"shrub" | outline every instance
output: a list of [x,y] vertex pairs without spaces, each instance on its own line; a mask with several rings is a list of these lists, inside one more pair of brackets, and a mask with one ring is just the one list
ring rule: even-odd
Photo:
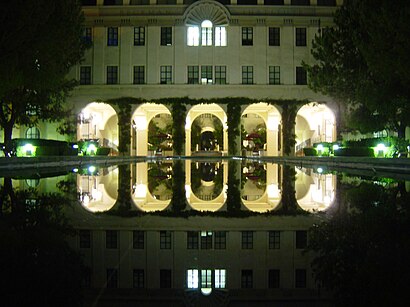
[[351,147],[349,148],[341,148],[337,150],[334,151],[334,155],[337,156],[357,156],[374,157],[374,151],[372,148],[366,147]]
[[317,150],[314,148],[303,148],[304,157],[305,156],[317,156]]

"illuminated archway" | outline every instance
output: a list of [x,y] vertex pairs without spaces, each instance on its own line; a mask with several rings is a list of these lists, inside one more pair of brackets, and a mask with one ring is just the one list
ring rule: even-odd
[[258,153],[271,156],[275,156],[279,154],[279,136],[278,138],[279,125],[281,117],[279,111],[272,105],[262,102],[260,103],[252,104],[245,109],[242,114],[242,124],[245,131],[242,131],[247,135],[242,135],[242,149],[248,149],[252,152],[256,148]]
[[199,116],[202,120],[201,127],[201,133],[208,131],[215,131],[215,125],[212,121],[213,116],[219,120],[222,125],[222,146],[218,146],[215,148],[217,152],[221,152],[222,154],[227,152],[227,119],[225,111],[221,107],[216,104],[199,104],[201,105],[196,105],[191,108],[187,115],[185,129],[186,134],[186,138],[185,151],[187,156],[190,156],[192,151],[192,147],[199,150],[199,144],[192,144],[191,133],[193,127],[192,125]]
[[311,104],[304,105],[297,113],[295,130],[296,136],[296,146],[295,148],[296,154],[301,154],[304,147],[311,147],[314,143],[323,142],[334,142],[336,139],[336,122],[334,113],[324,104],[309,103]]
[[105,103],[98,103],[94,102],[89,104],[84,108],[83,108],[78,116],[77,133],[77,140],[90,141],[98,142],[98,146],[103,147],[109,147],[111,150],[111,154],[117,154],[118,138],[118,117],[114,109],[109,105]]

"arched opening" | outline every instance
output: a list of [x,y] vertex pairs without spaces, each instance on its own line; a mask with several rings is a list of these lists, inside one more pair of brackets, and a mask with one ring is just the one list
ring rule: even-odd
[[303,155],[303,148],[308,147],[312,147],[314,143],[327,142],[334,142],[336,139],[336,123],[334,114],[326,105],[322,104],[311,103],[303,106],[298,112],[296,118],[296,127],[295,125],[296,140],[295,151],[296,155]]
[[101,150],[101,152],[109,153],[115,156],[118,152],[118,117],[114,109],[110,105],[103,103],[94,103],[96,102],[88,104],[85,108],[84,107],[78,116],[77,133],[77,139],[79,142],[80,149],[83,154],[97,154],[99,150],[98,148],[106,148]]
[[241,134],[242,151],[243,155],[278,155],[280,150],[279,133],[280,113],[275,107],[266,103],[257,103],[249,106],[245,109],[242,115],[241,126],[242,129]]

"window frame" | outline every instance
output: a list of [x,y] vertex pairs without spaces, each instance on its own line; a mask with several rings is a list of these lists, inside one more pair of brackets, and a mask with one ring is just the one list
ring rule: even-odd
[[79,247],[82,248],[87,249],[91,248],[91,231],[86,229],[80,229],[79,232]]
[[118,84],[118,66],[112,65],[108,65],[106,71],[106,84],[111,85]]
[[281,84],[280,79],[280,66],[269,66],[269,84],[272,85],[279,85]]
[[199,249],[199,232],[197,231],[187,231],[187,249]]
[[281,231],[276,231],[276,230],[274,231],[269,231],[269,249],[280,249],[281,237]]
[[145,27],[143,26],[135,26],[134,29],[134,46],[145,46]]
[[199,84],[199,66],[197,65],[188,65],[187,68],[187,83],[190,84]]
[[242,84],[248,84],[246,85],[253,84],[254,84],[253,72],[253,66],[242,66]]
[[162,250],[167,249],[165,250],[170,250],[172,246],[172,232],[170,231],[160,231],[160,249]]
[[253,249],[253,231],[243,231],[241,232],[242,236],[241,245],[242,249]]
[[133,249],[145,249],[145,231],[139,230],[133,230]]
[[[213,69],[212,65],[201,65],[201,84],[212,84],[213,82]],[[205,82],[203,81],[206,80]]]
[[80,66],[80,72],[79,81],[80,85],[91,85],[92,83],[92,70],[90,65],[85,65],[87,66]]
[[241,34],[242,42],[242,46],[253,46],[253,27],[242,27],[241,30],[242,36]]
[[307,85],[307,71],[301,66],[297,66],[296,69],[296,79],[295,81],[296,85]]
[[160,45],[163,46],[172,46],[172,27],[161,27],[160,31]]
[[300,47],[306,47],[307,45],[307,28],[305,27],[296,27],[295,30],[295,46]]
[[107,46],[118,46],[118,27],[107,27]]
[[135,65],[137,66],[133,66],[133,84],[145,84],[145,66],[141,65]]
[[143,269],[133,269],[133,288],[136,288],[141,289],[145,288],[145,270]]
[[280,27],[269,27],[268,30],[268,42],[269,46],[280,46]]
[[116,230],[107,230],[105,231],[106,237],[105,241],[106,245],[106,249],[118,249],[118,231]]
[[160,84],[172,84],[172,66],[170,65],[161,65],[160,68]]

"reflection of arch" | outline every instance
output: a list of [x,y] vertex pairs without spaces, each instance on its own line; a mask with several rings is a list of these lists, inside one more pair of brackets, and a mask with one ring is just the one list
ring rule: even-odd
[[114,109],[109,105],[105,103],[98,103],[94,102],[89,104],[84,108],[82,110],[78,116],[77,135],[77,140],[83,140],[98,139],[100,146],[109,147],[116,150],[118,145],[118,117]]
[[300,151],[303,147],[311,147],[313,143],[322,142],[333,142],[336,138],[336,125],[335,116],[331,109],[324,104],[309,103],[303,106],[297,113],[295,130],[296,136],[296,152]]
[[[185,128],[186,130],[186,139],[185,150],[187,156],[191,155],[191,131],[192,123],[200,116],[204,114],[209,114],[214,116],[218,118],[222,124],[223,132],[223,148],[219,148],[219,151],[226,152],[227,144],[227,127],[226,123],[227,121],[227,117],[225,112],[219,105],[215,104],[199,104],[201,105],[196,105],[192,107],[189,111],[187,115]],[[204,131],[208,130],[211,131],[211,129],[204,129]]]
[[322,174],[314,173],[310,170],[305,170],[303,171],[297,170],[295,185],[296,195],[297,202],[302,209],[306,211],[321,211],[325,210],[334,202],[335,198],[336,180],[336,176],[331,174]]
[[77,175],[77,184],[79,199],[83,207],[92,212],[102,212],[110,210],[114,205],[118,196],[118,168],[111,168],[100,172],[93,175]]
[[36,127],[30,127],[26,130],[25,137],[25,138],[30,139],[39,139],[40,137],[40,130]]
[[171,115],[171,113],[167,107],[163,105],[159,104],[151,103],[145,103],[138,107],[135,111],[132,116],[132,143],[131,154],[134,155],[148,156],[148,126],[151,120],[156,116],[160,114],[166,114]]
[[279,154],[279,146],[278,137],[279,125],[281,118],[280,114],[276,107],[272,105],[266,103],[260,102],[262,103],[251,104],[243,111],[242,116],[242,123],[245,129],[256,125],[252,122],[256,120],[256,116],[254,120],[251,115],[256,114],[258,118],[262,119],[265,125],[266,129],[266,148],[265,154],[271,156]]

